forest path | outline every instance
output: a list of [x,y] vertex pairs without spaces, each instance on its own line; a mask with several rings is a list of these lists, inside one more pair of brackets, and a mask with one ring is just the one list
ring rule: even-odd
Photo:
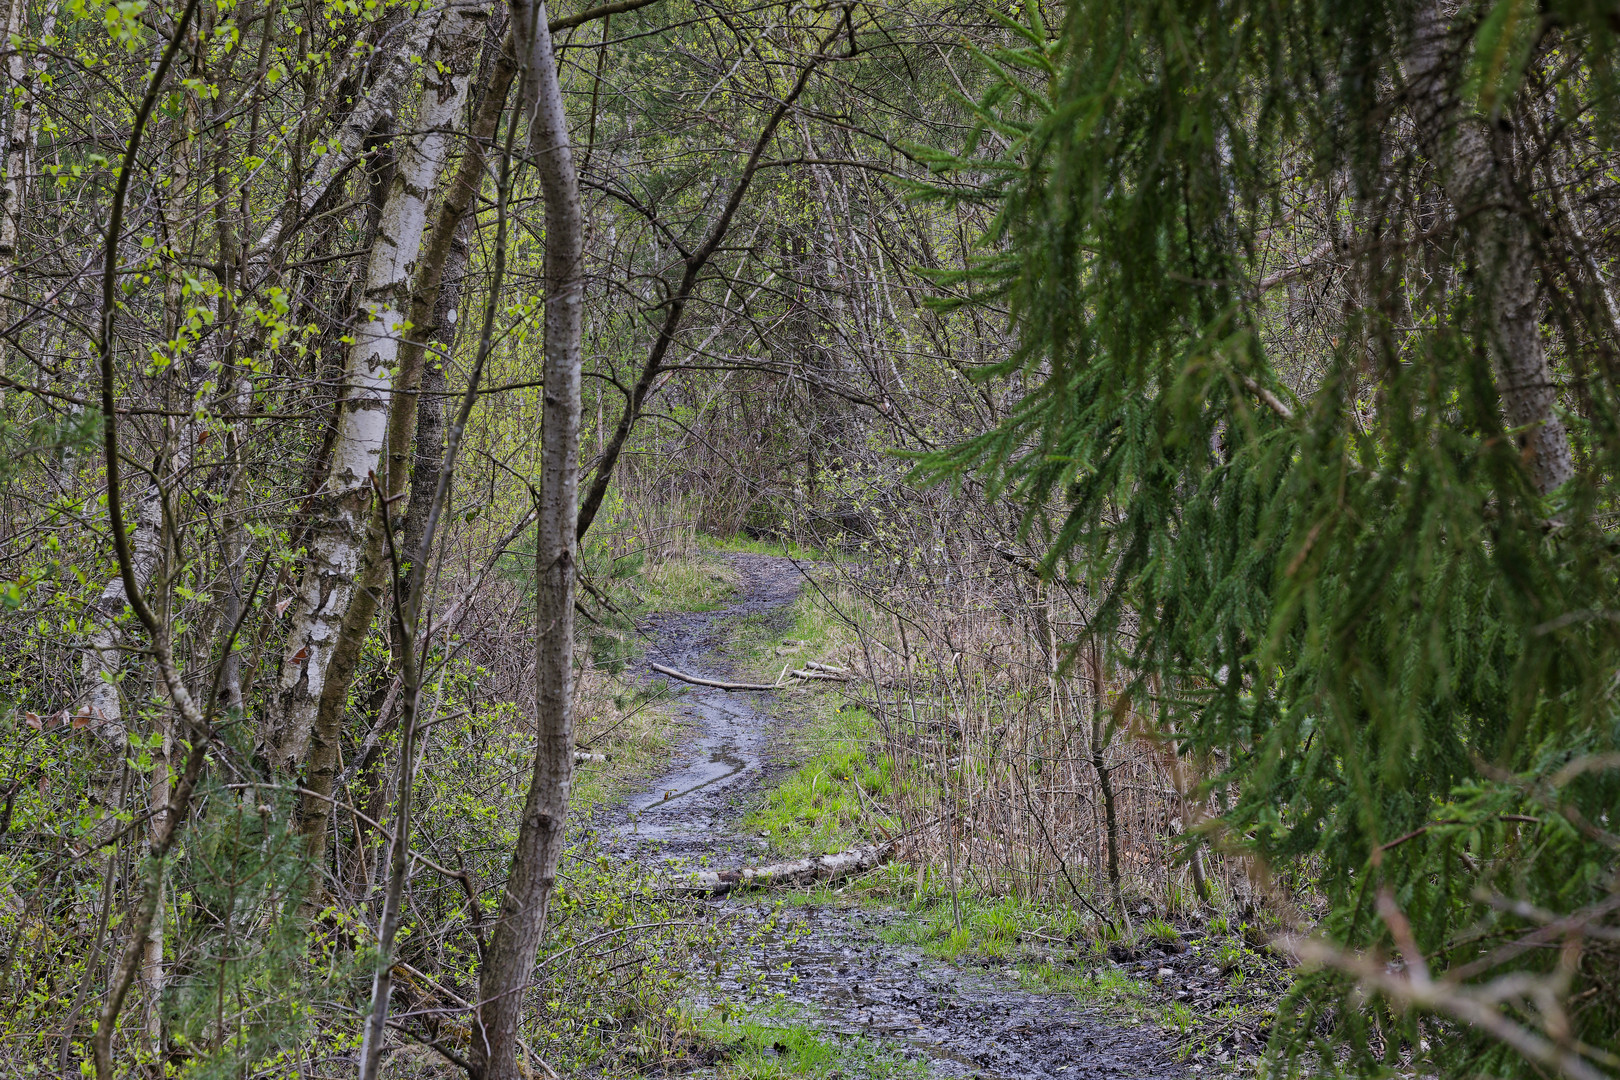
[[[711,902],[732,940],[730,964],[713,977],[710,1006],[725,1000],[743,1014],[773,1001],[794,1007],[824,1036],[858,1036],[927,1065],[929,1075],[1007,1080],[1034,1078],[1170,1078],[1187,1074],[1170,1056],[1167,1042],[1150,1026],[1119,1026],[1081,1008],[1065,996],[1033,994],[1009,985],[1008,974],[955,966],[880,940],[877,931],[900,916],[880,910],[792,905],[779,909],[769,893],[752,893]],[[735,831],[751,797],[764,785],[768,746],[787,721],[773,714],[774,693],[728,691],[678,684],[677,705],[693,729],[684,759],[621,808],[609,842],[645,864],[674,859],[728,866],[765,862],[766,844]],[[649,658],[701,678],[726,678],[728,627],[738,618],[760,613],[788,628],[789,608],[804,581],[801,570],[788,558],[736,554],[730,558],[743,577],[741,598],[714,612],[657,618]]]

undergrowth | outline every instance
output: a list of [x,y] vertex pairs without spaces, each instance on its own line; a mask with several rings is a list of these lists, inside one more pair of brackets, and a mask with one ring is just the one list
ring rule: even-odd
[[792,751],[802,762],[767,793],[764,802],[746,816],[739,827],[746,833],[766,839],[776,852],[797,856],[845,851],[880,835],[892,835],[899,827],[897,820],[882,810],[882,800],[890,794],[896,781],[889,759],[870,753],[873,719],[854,706],[833,706],[828,701],[791,733]]
[[868,1080],[907,1080],[924,1076],[927,1070],[921,1059],[906,1056],[867,1037],[847,1035],[818,1030],[812,1019],[801,1017],[799,1008],[779,1004],[736,1019],[719,1011],[706,1016],[702,1033],[723,1057],[711,1074],[726,1080],[774,1080],[779,1077],[835,1078],[852,1076]]

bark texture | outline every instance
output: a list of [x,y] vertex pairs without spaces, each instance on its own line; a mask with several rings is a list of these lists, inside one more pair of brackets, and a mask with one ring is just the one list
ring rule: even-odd
[[[416,64],[443,12],[436,7],[422,13],[379,60],[384,67],[368,93],[340,120],[333,149],[321,158],[301,188],[295,216],[301,218],[323,202],[362,155],[365,134],[396,112]],[[76,711],[87,718],[92,731],[117,743],[126,737],[117,683],[121,672],[122,635],[114,620],[125,610],[127,594],[122,577],[112,577],[87,613],[89,631],[80,665],[84,690]],[[158,562],[167,484],[155,478],[144,488],[137,505],[131,546],[133,579],[142,590],[147,589]],[[242,277],[251,286],[267,275],[275,261],[274,255],[290,232],[286,212],[274,219],[251,250]],[[167,461],[167,475],[178,477],[189,468],[191,452],[202,430],[194,421],[182,425],[176,437],[176,450]],[[201,371],[220,361],[225,347],[224,335],[216,334],[204,339],[194,364]],[[12,133],[26,123],[25,141],[32,139],[32,97],[27,95],[11,117]],[[236,389],[239,405],[250,399],[252,389],[243,378]],[[48,8],[42,36],[54,32],[56,8]],[[44,58],[34,64],[33,77],[37,80]],[[5,214],[17,205],[8,201]]]
[[392,50],[384,43],[385,55],[376,59],[381,69],[367,94],[339,122],[324,154],[315,160],[289,215],[286,208],[271,221],[250,253],[260,260],[274,251],[331,192],[335,186],[364,155],[366,138],[394,118],[420,63],[448,10],[443,3],[430,6],[408,20],[403,34],[396,36]]
[[871,870],[885,863],[893,852],[892,842],[859,847],[846,851],[763,866],[714,871],[698,871],[675,883],[677,891],[714,895],[757,887],[802,886],[848,878]]
[[[455,236],[468,239],[462,223],[467,222],[483,178],[484,148],[493,137],[516,67],[504,49],[494,65],[491,82],[473,122],[466,152],[425,245],[409,299],[409,324],[417,331],[405,334],[396,354],[392,404],[387,421],[382,487],[392,507],[406,493],[408,454],[417,420],[430,324],[438,305],[446,268],[455,260]],[[375,505],[369,515],[357,582],[341,618],[314,715],[311,746],[300,813],[301,828],[313,850],[321,850],[331,813],[343,712],[356,665],[382,599],[390,572],[386,531],[394,515]],[[417,477],[407,512],[405,553],[419,551],[437,489],[438,457],[443,455],[442,400],[435,399],[439,436],[433,475]],[[474,52],[474,40],[465,39],[458,65],[463,65],[463,91]],[[459,298],[460,278],[469,260],[464,243],[454,293]],[[489,14],[485,8],[476,15],[480,20]],[[414,510],[420,513],[412,534]]]
[[471,1056],[474,1074],[487,1080],[517,1080],[518,1029],[525,987],[531,978],[562,846],[573,767],[572,706],[572,662],[581,371],[583,221],[577,179],[544,4],[513,3],[514,36],[524,75],[524,102],[529,114],[529,152],[539,172],[545,201],[546,237],[546,296],[542,471],[536,529],[536,607],[537,741],[531,778],[499,916],[483,964]]
[[11,0],[6,25],[6,75],[8,92],[13,95],[11,113],[5,135],[3,177],[0,181],[0,273],[9,279],[13,269],[17,242],[28,134],[31,126],[32,98],[28,64],[22,51],[9,43],[21,39],[26,29],[27,0]]
[[1567,431],[1557,411],[1557,389],[1550,372],[1541,333],[1534,239],[1514,179],[1512,145],[1504,129],[1467,108],[1458,98],[1450,78],[1458,53],[1450,47],[1453,27],[1441,0],[1428,0],[1418,10],[1405,66],[1413,116],[1448,199],[1459,214],[1483,291],[1483,321],[1496,370],[1498,391],[1509,427],[1519,429],[1528,475],[1539,493],[1546,495],[1574,476],[1574,463]]
[[[81,673],[86,690],[76,712],[96,735],[120,746],[127,740],[128,732],[122,712],[119,683],[124,637],[117,621],[130,605],[124,576],[114,576],[85,613],[90,629],[87,649],[81,659]],[[130,541],[132,576],[137,588],[144,592],[150,585],[161,561],[164,532],[165,503],[170,490],[170,480],[182,474],[190,465],[190,446],[183,443],[180,452],[170,457],[163,467],[165,482],[149,484],[138,505],[136,520]]]
[[[432,194],[449,153],[455,127],[461,121],[476,40],[487,12],[480,2],[464,0],[443,10],[425,68],[430,73],[413,139],[396,170],[369,259],[364,295],[366,316],[356,330],[346,361],[345,392],[327,482],[311,517],[305,557],[283,660],[269,759],[272,767],[293,772],[307,760],[329,668],[334,662],[357,583],[379,587],[376,570],[361,574],[372,500],[372,476],[381,470],[393,380],[406,321],[412,282]],[[335,734],[319,733],[332,745],[321,750],[335,755]]]

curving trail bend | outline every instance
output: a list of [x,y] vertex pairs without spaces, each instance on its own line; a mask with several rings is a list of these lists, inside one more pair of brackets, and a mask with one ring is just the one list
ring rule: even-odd
[[[1115,1025],[1060,996],[1023,992],[1009,972],[959,967],[880,940],[875,932],[895,917],[883,912],[826,907],[782,909],[771,931],[763,929],[776,906],[769,896],[754,894],[714,901],[748,945],[731,950],[737,963],[713,980],[713,995],[743,1002],[762,992],[797,1004],[824,1033],[865,1037],[927,1063],[930,1075],[1007,1080],[1040,1078],[1134,1080],[1184,1077],[1188,1072],[1170,1056],[1167,1042],[1152,1027]],[[692,738],[677,765],[627,802],[612,824],[614,842],[626,856],[647,863],[681,859],[725,866],[764,861],[765,844],[737,833],[735,824],[762,785],[769,746],[782,725],[770,693],[723,691],[667,681],[683,690],[675,705],[691,725]],[[788,608],[802,586],[802,571],[788,558],[736,554],[731,560],[744,579],[740,600],[715,612],[663,616],[655,621],[650,659],[700,677],[726,678],[727,625],[740,616],[775,613],[786,630]]]

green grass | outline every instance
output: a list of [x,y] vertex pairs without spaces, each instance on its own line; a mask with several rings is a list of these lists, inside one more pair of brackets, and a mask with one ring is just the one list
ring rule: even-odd
[[770,613],[753,614],[739,619],[731,628],[731,650],[756,676],[776,678],[784,664],[799,668],[806,661],[817,660],[836,664],[844,645],[842,629],[811,590],[809,595],[802,593],[788,609],[789,629],[780,631],[781,618]]
[[1045,956],[1055,950],[1070,955],[1075,949],[1073,942],[1084,940],[1085,926],[1077,915],[1066,909],[1036,904],[1016,896],[987,897],[969,890],[959,890],[954,907],[944,874],[937,869],[925,872],[920,886],[903,879],[891,882],[889,892],[909,888],[912,898],[900,907],[907,917],[881,932],[886,941],[918,948],[934,957],[952,961],[965,957],[983,961],[1011,961],[1030,956]]
[[955,908],[942,873],[929,871],[918,885],[914,870],[892,866],[887,880],[874,880],[867,889],[874,901],[910,892],[914,898],[898,906],[905,916],[879,932],[884,941],[914,948],[941,960],[1009,970],[1022,989],[1032,992],[1062,994],[1121,1019],[1151,1024],[1185,1034],[1195,1023],[1194,1015],[1182,1004],[1165,1000],[1149,985],[1107,962],[1104,943],[1090,922],[1064,907],[1036,903],[1014,896],[989,897],[970,890],[959,891]]
[[696,549],[650,558],[641,550],[614,557],[605,549],[588,553],[585,560],[592,585],[612,602],[612,608],[605,608],[598,597],[585,593],[581,600],[592,608],[604,607],[600,616],[604,622],[621,622],[625,616],[638,620],[653,613],[710,611],[733,599],[741,579],[736,570],[723,558],[711,552]]
[[[838,683],[813,683],[800,688],[803,695],[783,751],[799,763],[739,825],[746,834],[764,836],[776,851],[789,855],[824,854],[845,850],[898,830],[898,823],[881,808],[897,784],[889,758],[873,751],[878,741],[872,716],[845,702]],[[782,630],[782,618],[764,614],[746,616],[730,626],[731,650],[754,679],[775,682],[786,667],[801,668],[808,660],[839,665],[845,645],[844,624],[808,589],[788,608],[789,629]]]
[[737,571],[722,559],[701,555],[695,558],[661,560],[643,567],[638,581],[645,590],[645,604],[647,612],[688,612],[713,610],[732,599],[737,591],[740,579]]
[[763,1016],[749,1016],[732,1023],[711,1021],[705,1032],[725,1050],[726,1058],[715,1074],[730,1080],[775,1080],[782,1077],[828,1078],[833,1076],[856,1077],[866,1080],[893,1080],[924,1076],[927,1067],[865,1037],[847,1037],[818,1032],[809,1024]]
[[1186,1006],[1178,1002],[1167,1002],[1158,997],[1149,985],[1108,964],[1092,961],[1075,963],[1025,963],[1018,965],[1017,976],[1021,987],[1029,991],[1064,994],[1090,1007],[1185,1034],[1195,1024],[1195,1017]]
[[829,555],[823,550],[802,545],[790,540],[758,540],[742,533],[729,537],[704,536],[700,539],[704,546],[718,551],[783,556],[806,561],[820,561],[829,559]]
[[740,827],[745,834],[764,836],[776,851],[792,855],[826,854],[845,850],[871,840],[881,830],[888,835],[898,830],[898,822],[881,810],[882,801],[890,794],[895,782],[889,758],[872,754],[873,720],[866,712],[850,706],[834,706],[837,696],[819,695],[811,716],[792,736],[794,748],[804,762],[769,792],[764,803],[746,816]]

